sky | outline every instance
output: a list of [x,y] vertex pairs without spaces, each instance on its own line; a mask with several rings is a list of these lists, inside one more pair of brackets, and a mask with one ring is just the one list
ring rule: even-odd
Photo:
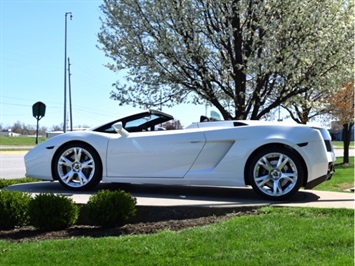
[[[111,62],[98,47],[97,35],[100,30],[101,23],[99,19],[102,15],[99,8],[103,0],[0,0],[0,124],[4,129],[18,122],[35,127],[37,122],[32,113],[32,105],[39,101],[46,105],[45,115],[39,122],[40,127],[44,126],[50,129],[55,125],[63,125],[64,119],[64,64],[65,24],[67,20],[67,55],[70,59],[70,72],[73,127],[93,126],[102,124],[115,119],[141,110],[127,105],[119,106],[118,102],[110,99],[110,93],[113,89],[112,84],[116,81],[122,79],[122,74],[113,72],[103,65]],[[172,108],[163,107],[163,111],[172,115],[181,121],[183,126],[187,126],[192,122],[199,120],[200,115],[205,115],[207,109],[202,105],[180,105]],[[66,20],[64,15],[68,12],[72,12],[72,21],[68,16]],[[69,98],[67,98],[67,120],[69,117]]]

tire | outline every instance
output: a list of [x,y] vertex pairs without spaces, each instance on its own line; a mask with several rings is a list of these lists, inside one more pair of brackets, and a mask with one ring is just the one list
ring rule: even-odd
[[59,149],[54,157],[52,164],[52,171],[55,179],[59,181],[63,186],[72,190],[86,190],[94,187],[101,181],[102,173],[102,164],[99,156],[95,149],[84,143],[72,143],[65,145]]
[[263,150],[254,155],[248,164],[247,175],[248,180],[255,192],[262,196],[265,199],[278,201],[287,199],[299,190],[299,189],[303,183],[304,178],[304,172],[303,165],[298,155],[293,151],[289,149],[281,147],[272,147]]

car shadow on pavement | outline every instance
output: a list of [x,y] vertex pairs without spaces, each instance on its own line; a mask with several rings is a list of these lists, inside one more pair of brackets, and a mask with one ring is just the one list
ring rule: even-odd
[[[178,200],[183,206],[188,200],[190,205],[204,205],[212,207],[218,207],[218,205],[228,206],[235,205],[261,205],[267,205],[277,203],[296,203],[313,202],[319,200],[319,196],[309,191],[305,191],[301,190],[291,197],[286,201],[278,202],[263,199],[250,188],[209,187],[191,186],[153,185],[142,185],[114,183],[101,183],[94,189],[87,191],[72,191],[65,188],[57,182],[50,182],[44,181],[42,182],[28,183],[15,185],[5,188],[8,190],[13,190],[37,194],[42,193],[54,193],[63,195],[73,197],[74,202],[76,197],[86,197],[87,199],[98,191],[103,189],[112,190],[123,190],[129,193],[133,196],[139,199],[138,203],[143,201],[143,205],[153,205],[163,201],[165,206],[169,205],[169,201],[175,200],[174,205],[179,204],[175,201]],[[148,200],[155,199],[155,201]]]

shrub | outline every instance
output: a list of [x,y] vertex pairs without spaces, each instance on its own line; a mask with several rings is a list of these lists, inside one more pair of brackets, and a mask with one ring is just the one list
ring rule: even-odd
[[91,196],[87,204],[88,216],[91,222],[102,227],[108,227],[121,226],[125,224],[128,220],[130,218],[135,215],[136,211],[136,199],[129,194],[121,190],[112,191],[108,190],[101,190],[96,194]]
[[29,211],[30,221],[32,225],[38,228],[46,230],[58,230],[67,228],[75,224],[78,218],[79,214],[79,207],[74,203],[72,199],[61,195],[52,194],[48,193],[43,193],[35,196],[35,197],[30,203],[29,207]]
[[0,190],[0,227],[6,229],[11,229],[17,226],[22,226],[28,224],[29,219],[28,212],[29,204],[31,200],[31,196],[29,194],[17,191]]

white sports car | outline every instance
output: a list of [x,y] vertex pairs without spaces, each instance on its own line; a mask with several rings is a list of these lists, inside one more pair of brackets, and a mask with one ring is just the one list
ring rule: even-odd
[[143,111],[85,131],[70,132],[53,137],[38,145],[25,155],[26,176],[43,180],[57,180],[65,187],[75,190],[84,190],[96,186],[100,181],[107,182],[149,184],[210,186],[231,186],[235,187],[251,185],[255,191],[265,198],[275,200],[284,200],[298,191],[300,187],[311,188],[327,180],[332,176],[335,157],[328,132],[324,129],[295,124],[287,124],[278,122],[248,121],[210,121],[202,116],[199,122],[193,123],[185,129],[164,130],[162,124],[174,118],[170,115],[156,110]]

